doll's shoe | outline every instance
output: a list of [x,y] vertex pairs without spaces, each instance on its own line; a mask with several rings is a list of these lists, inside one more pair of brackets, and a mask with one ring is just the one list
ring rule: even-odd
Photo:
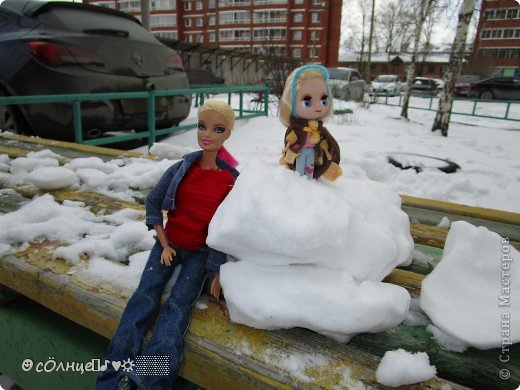
[[325,172],[323,173],[322,177],[330,181],[334,181],[335,180],[342,175],[342,170],[340,166],[336,163],[332,162]]

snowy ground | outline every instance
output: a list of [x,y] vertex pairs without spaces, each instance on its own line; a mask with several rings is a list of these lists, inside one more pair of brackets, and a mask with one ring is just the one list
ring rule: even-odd
[[[336,118],[326,125],[341,146],[344,175],[337,183],[317,183],[298,177],[278,166],[284,130],[275,116],[238,121],[226,147],[241,162],[238,168],[242,173],[231,206],[221,212],[220,220],[231,224],[239,236],[228,238],[217,232],[212,239],[236,252],[238,276],[234,277],[231,271],[221,278],[229,287],[226,297],[232,303],[234,282],[241,280],[240,267],[256,267],[268,258],[291,270],[285,274],[265,268],[265,281],[258,279],[259,288],[272,292],[289,281],[295,289],[295,295],[307,293],[309,282],[319,291],[321,300],[313,303],[327,316],[335,314],[343,307],[348,313],[350,304],[357,304],[358,300],[334,301],[337,295],[367,297],[363,289],[370,288],[373,303],[386,294],[385,287],[377,283],[391,270],[385,264],[397,265],[405,261],[410,250],[395,250],[409,239],[408,221],[399,216],[398,198],[392,192],[498,209],[520,212],[520,127],[517,122],[454,115],[448,138],[430,132],[434,112],[410,110],[410,121],[399,119],[399,108],[373,104],[369,109],[350,104],[355,113],[349,118]],[[95,286],[108,284],[129,292],[135,287],[153,241],[151,232],[147,232],[139,212],[124,210],[111,216],[97,215],[80,202],[57,203],[47,194],[32,201],[13,213],[1,215],[0,256],[23,250],[27,244],[44,238],[59,239],[68,245],[56,249],[55,256],[68,260],[80,281]],[[461,338],[462,350],[468,345],[486,348],[499,346],[501,341],[487,325],[501,314],[490,311],[488,305],[496,306],[495,291],[499,291],[500,281],[487,277],[490,271],[499,274],[501,264],[497,263],[489,270],[489,257],[502,256],[502,266],[518,264],[519,254],[492,232],[458,224],[449,241],[445,264],[428,284],[428,295],[419,304],[433,318],[454,318],[452,322],[434,323],[453,336],[457,336],[464,324],[455,314],[448,314],[444,297],[455,291],[459,298],[457,308],[467,307],[464,316],[475,316],[472,322],[493,334],[474,333],[478,340]],[[78,159],[59,167],[59,156],[49,151],[30,154],[27,158],[12,159],[0,154],[0,180],[13,184],[27,182],[46,189],[65,187],[99,192],[126,199],[153,185],[172,161],[125,158],[104,162],[99,159]],[[407,383],[428,378],[435,373],[426,356],[418,354],[411,357],[400,352],[390,356],[380,373],[382,383]],[[352,264],[327,263],[330,253],[344,248],[355,250],[348,240],[356,235],[365,233],[388,246],[379,248],[379,254],[389,253],[393,247],[395,259],[368,256],[379,264],[355,262],[361,253],[346,253]],[[387,162],[387,153],[406,152],[453,160],[463,168],[450,175],[426,166],[420,174],[413,170],[400,170]],[[167,138],[151,151],[175,161],[188,151],[198,149],[194,130]],[[410,300],[407,291],[395,291],[396,299],[395,313],[381,316],[385,323],[367,324],[346,334],[374,331],[394,326],[405,318]],[[451,282],[443,273],[458,275],[469,267],[464,261],[469,248],[475,252],[471,257],[481,263],[466,281],[466,286],[479,286],[479,293],[494,296],[487,302],[480,298],[474,306],[471,290],[463,291],[457,281]],[[335,210],[341,210],[342,219],[334,230],[343,229],[348,233],[305,236],[320,216],[337,217]],[[323,244],[324,260],[319,264],[311,264],[299,254],[288,260],[299,244],[312,244],[312,239]],[[260,236],[246,233],[247,228],[263,226],[283,229],[289,223],[302,229],[298,235],[278,234]],[[414,359],[425,375],[414,379],[412,373],[400,373],[397,379],[387,376],[401,360]],[[301,326],[315,329],[305,317],[302,324],[286,321],[270,325],[268,315],[250,325],[261,327],[284,327]],[[506,294],[518,295],[520,291],[520,269],[511,270],[511,288]],[[294,309],[299,316],[302,305],[280,300],[282,314]],[[331,198],[325,202],[308,202],[318,209],[297,215],[299,210],[305,210],[308,196],[322,199]],[[263,204],[249,220],[244,215],[258,198]],[[345,293],[330,287],[332,282],[351,289]],[[337,336],[337,329],[323,329],[321,333]],[[515,319],[520,316],[519,306],[510,309]],[[276,294],[263,306],[271,310]],[[245,287],[238,286],[236,296],[242,298]],[[487,323],[479,318],[479,313],[488,313]],[[249,253],[240,253],[246,244],[251,245]],[[253,302],[246,300],[242,305],[251,309]],[[118,263],[130,256],[129,266]],[[281,196],[260,190],[267,187]],[[510,251],[514,261],[503,258]],[[192,110],[189,120],[194,121],[196,111]],[[265,195],[273,198],[268,202],[263,201]],[[359,299],[359,305],[372,306]],[[81,259],[85,253],[90,261]],[[369,313],[364,318],[376,318]]]
[[[520,122],[457,115],[453,115],[448,138],[430,132],[435,112],[411,109],[409,114],[410,122],[399,118],[400,108],[373,104],[367,109],[350,104],[354,111],[352,117],[340,124],[340,117],[326,124],[340,145],[342,156],[342,167],[347,177],[368,178],[385,184],[398,193],[477,206],[520,212]],[[275,116],[237,121],[234,133],[226,144],[227,149],[244,165],[251,160],[260,159],[267,164],[276,165],[282,149],[284,129]],[[451,160],[461,165],[461,170],[454,174],[446,174],[435,169],[426,169],[420,173],[410,170],[401,170],[388,163],[386,155],[391,152],[413,153]],[[192,131],[171,137],[161,143],[197,148],[196,139]],[[496,107],[491,103],[487,109],[489,113],[500,113],[504,106]],[[429,99],[414,98],[413,104],[418,104]],[[271,114],[277,115],[274,107]],[[191,117],[196,114],[193,109]],[[520,105],[515,106],[520,110]]]

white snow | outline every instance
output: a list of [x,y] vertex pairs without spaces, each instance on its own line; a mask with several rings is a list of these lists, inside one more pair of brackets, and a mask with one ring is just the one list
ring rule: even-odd
[[499,347],[506,343],[515,343],[520,341],[520,323],[514,319],[520,318],[520,305],[514,303],[513,299],[520,296],[520,254],[508,241],[484,227],[476,227],[466,222],[459,221],[452,223],[445,245],[442,260],[423,281],[421,295],[421,307],[439,329],[468,345],[483,349]]
[[428,355],[424,352],[411,353],[402,349],[386,352],[381,361],[376,371],[376,381],[384,385],[394,387],[422,382],[432,378],[436,375],[437,371],[435,367],[430,364]]
[[38,188],[42,190],[51,190],[71,187],[79,182],[78,177],[71,171],[61,167],[44,167],[42,168],[38,168],[29,173],[26,178],[26,179]]
[[394,193],[378,183],[352,179],[340,179],[333,183],[309,180],[284,168],[253,161],[244,167],[232,191],[218,209],[210,225],[207,243],[212,247],[231,255],[240,261],[228,263],[221,268],[221,280],[231,319],[235,322],[264,329],[304,327],[344,341],[361,332],[377,332],[394,327],[406,318],[410,299],[408,292],[400,287],[379,282],[398,265],[409,263],[413,248],[408,217],[400,208],[400,198]]
[[[242,260],[264,265],[315,264],[324,267],[345,270],[359,280],[381,280],[398,265],[410,263],[413,247],[408,217],[400,208],[401,201],[397,195],[378,183],[364,180],[340,179],[333,183],[309,180],[281,167],[273,167],[258,161],[252,161],[244,167],[232,191],[218,209],[210,225],[207,243],[211,246]],[[379,245],[370,245],[375,241]]]

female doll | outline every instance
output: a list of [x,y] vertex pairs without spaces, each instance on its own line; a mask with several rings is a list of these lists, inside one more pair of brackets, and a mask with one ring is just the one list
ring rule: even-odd
[[[206,244],[209,223],[218,207],[230,191],[238,174],[229,164],[217,157],[217,153],[231,133],[235,121],[233,109],[224,102],[210,100],[198,109],[198,145],[202,150],[188,154],[166,171],[146,198],[146,224],[157,232],[156,243],[152,249],[137,288],[127,305],[109,347],[109,354],[105,361],[109,368],[98,377],[96,389],[150,389],[157,390],[170,388],[179,371],[183,355],[183,338],[189,324],[191,307],[199,296],[207,276],[211,276],[211,294],[218,299],[221,291],[219,272],[220,265],[226,261],[226,254],[210,248]],[[145,341],[146,334],[159,312],[161,295],[176,266],[181,266],[180,274],[172,289],[169,297],[162,307],[149,343]],[[144,369],[147,375],[138,375],[136,368],[132,371],[114,370],[111,361],[124,363],[128,361],[150,363]],[[163,227],[162,209],[168,210],[166,226]],[[163,363],[159,369],[154,360],[168,363],[165,373]]]
[[279,118],[287,128],[285,135],[285,145],[280,163],[297,172],[309,178],[317,179],[322,176],[329,180],[334,180],[343,174],[339,165],[340,157],[340,150],[336,141],[323,125],[323,121],[331,117],[333,113],[333,102],[328,83],[328,70],[320,65],[306,65],[293,71],[286,81],[280,104]]

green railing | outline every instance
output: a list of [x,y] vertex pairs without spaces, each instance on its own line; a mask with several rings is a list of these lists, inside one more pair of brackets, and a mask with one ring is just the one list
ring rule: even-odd
[[[269,89],[269,84],[255,86],[235,85],[197,87],[188,89],[170,90],[155,90],[153,84],[149,83],[146,87],[146,91],[136,92],[106,93],[78,94],[48,95],[19,96],[5,97],[0,96],[0,105],[46,104],[53,103],[68,103],[72,105],[75,142],[92,145],[104,145],[124,141],[147,138],[149,148],[154,143],[157,137],[187,130],[195,127],[197,123],[192,123],[160,129],[156,129],[155,108],[155,99],[159,97],[178,96],[194,96],[192,101],[196,107],[204,103],[206,96],[216,94],[227,94],[229,103],[237,114],[236,119],[242,119],[268,115]],[[125,133],[117,135],[85,140],[83,136],[81,109],[81,102],[108,100],[120,100],[123,99],[145,99],[147,107],[147,130],[133,133]],[[245,94],[256,94],[259,109],[251,109],[245,106]],[[239,94],[238,107],[233,107],[232,94]]]
[[[480,117],[484,118],[499,119],[514,121],[520,121],[520,101],[497,100],[477,99],[454,97],[452,114]],[[425,96],[411,95],[409,108],[432,111],[437,111],[439,98],[435,96]],[[372,103],[393,106],[402,106],[403,95],[401,93],[398,97],[392,97],[387,94],[380,94],[372,98]],[[503,114],[486,113],[485,111],[491,108],[496,108],[496,112],[500,111]],[[414,104],[419,100],[427,104],[420,105]],[[463,105],[468,108],[464,111],[460,110]],[[483,106],[484,102],[488,106]],[[511,109],[516,106],[514,110]]]

